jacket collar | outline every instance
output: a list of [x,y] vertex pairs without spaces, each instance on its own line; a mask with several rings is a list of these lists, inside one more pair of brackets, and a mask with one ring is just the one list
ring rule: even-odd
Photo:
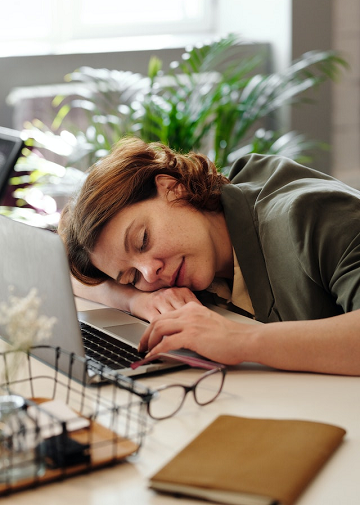
[[256,226],[255,225],[256,219],[242,190],[240,185],[229,184],[222,187],[222,192],[221,199],[223,206],[226,221],[229,231],[232,243],[235,250],[239,263],[255,312],[255,318],[260,321],[265,322],[279,319],[277,315],[272,314],[274,306],[274,299],[268,276],[264,257],[263,256]]

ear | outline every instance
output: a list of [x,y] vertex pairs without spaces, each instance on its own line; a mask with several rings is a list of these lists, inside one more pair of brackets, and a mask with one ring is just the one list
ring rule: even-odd
[[175,200],[183,195],[185,190],[184,186],[181,184],[179,184],[175,178],[169,175],[165,174],[158,174],[155,178],[155,182],[157,190],[157,194],[162,197],[164,197],[169,200]]

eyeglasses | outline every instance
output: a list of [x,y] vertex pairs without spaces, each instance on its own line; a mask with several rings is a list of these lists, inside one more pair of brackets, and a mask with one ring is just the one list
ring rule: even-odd
[[173,416],[179,411],[184,403],[187,394],[192,391],[195,400],[198,405],[203,406],[213,402],[219,395],[222,390],[226,373],[225,368],[217,368],[208,371],[204,374],[195,382],[189,386],[179,384],[165,385],[155,390],[153,398],[147,405],[147,410],[150,417],[156,420],[162,420]]
[[161,353],[154,357],[148,358],[134,364],[134,368],[154,359],[169,359],[185,363],[193,367],[208,369],[196,382],[189,386],[180,384],[165,385],[153,391],[153,395],[147,405],[147,409],[149,416],[155,420],[161,420],[169,418],[176,414],[181,408],[184,403],[187,393],[192,392],[196,403],[201,406],[207,405],[212,402],[218,397],[222,390],[226,373],[226,369],[223,365],[198,358],[190,356],[177,355],[170,353]]

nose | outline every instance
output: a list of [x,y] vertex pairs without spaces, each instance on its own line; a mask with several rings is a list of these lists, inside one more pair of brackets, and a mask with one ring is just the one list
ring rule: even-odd
[[141,273],[144,279],[147,283],[152,284],[159,280],[160,275],[163,270],[163,262],[159,259],[151,258],[147,260],[142,262],[137,268]]

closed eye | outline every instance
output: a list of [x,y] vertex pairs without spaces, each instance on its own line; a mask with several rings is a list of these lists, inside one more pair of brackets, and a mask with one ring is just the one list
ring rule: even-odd
[[149,242],[149,238],[147,230],[145,228],[143,236],[142,244],[140,248],[141,253],[142,252],[145,251],[147,247]]
[[[139,251],[142,252],[146,251],[147,248],[149,243],[149,235],[145,227],[143,234],[141,246],[140,245]],[[134,287],[139,282],[141,277],[141,273],[137,270],[135,268],[133,279],[130,284],[132,284]]]

